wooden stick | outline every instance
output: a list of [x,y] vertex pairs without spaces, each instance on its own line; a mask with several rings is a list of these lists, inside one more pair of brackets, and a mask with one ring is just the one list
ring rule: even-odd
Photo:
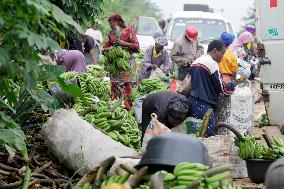
[[120,167],[127,172],[131,174],[134,174],[138,171],[136,169],[129,165],[125,163],[121,164],[120,163]]
[[93,183],[95,181],[96,177],[99,167],[96,167],[95,169],[88,173],[84,175],[81,179],[75,186],[75,188],[80,187],[81,187],[86,183]]
[[33,180],[30,184],[30,187],[36,184],[51,184],[55,183],[58,184],[66,180],[60,179],[37,179]]
[[114,156],[111,157],[102,162],[99,168],[97,173],[96,178],[93,185],[93,189],[99,189],[103,178],[103,176],[108,169],[114,164],[115,160],[116,160]]
[[9,171],[18,172],[19,170],[19,169],[5,165],[5,164],[0,163],[0,168],[5,169],[3,170]]
[[210,118],[211,115],[213,111],[212,109],[208,109],[208,110],[204,116],[201,128],[198,134],[200,138],[201,137],[204,138],[207,130]]
[[31,176],[34,177],[38,177],[46,179],[51,179],[47,176],[42,174],[35,173],[32,173]]
[[16,188],[22,184],[23,182],[23,180],[19,180],[21,181],[17,181],[13,183],[6,184],[2,184],[0,185],[0,189],[5,189]]
[[0,174],[3,175],[7,176],[11,174],[10,173],[6,171],[2,170],[0,170]]
[[48,163],[37,169],[32,173],[39,173],[37,174],[41,173],[46,169],[53,163],[51,162]]

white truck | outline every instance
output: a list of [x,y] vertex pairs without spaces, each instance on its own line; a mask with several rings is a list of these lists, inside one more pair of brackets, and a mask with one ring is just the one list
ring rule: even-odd
[[229,25],[228,25],[230,22],[223,18],[221,15],[210,12],[196,11],[179,11],[174,15],[169,24],[167,30],[166,36],[167,36],[169,40],[169,44],[167,47],[169,51],[172,49],[173,44],[178,37],[183,34],[188,26],[193,26],[197,28],[199,33],[198,38],[200,43],[204,48],[204,53],[205,51],[206,53],[208,44],[214,39],[219,39],[220,35],[224,32],[230,32]]
[[284,123],[284,23],[282,19],[284,16],[284,0],[264,0],[266,1],[255,0],[256,16],[256,33],[258,41],[264,44],[266,52],[266,56],[268,57],[270,61],[261,61],[260,75],[263,91],[265,102],[270,124],[282,126]]
[[155,44],[154,33],[160,31],[162,34],[162,31],[159,26],[156,20],[152,17],[148,17],[138,16],[138,17],[134,19],[132,25],[134,26],[136,33],[137,38],[139,42],[140,48],[143,52],[144,51],[151,45],[153,45]]

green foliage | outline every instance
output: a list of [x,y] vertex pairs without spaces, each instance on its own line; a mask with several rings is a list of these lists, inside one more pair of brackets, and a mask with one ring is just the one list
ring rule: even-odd
[[63,67],[55,65],[42,65],[39,53],[49,49],[52,51],[59,48],[57,41],[53,40],[59,36],[64,36],[64,33],[58,29],[59,24],[64,27],[69,24],[74,26],[75,28],[80,29],[79,25],[70,17],[50,3],[48,0],[23,0],[19,1],[7,0],[2,0],[0,4],[0,34],[0,124],[0,145],[3,145],[10,154],[14,155],[16,150],[21,152],[23,156],[27,159],[27,152],[25,142],[25,136],[20,127],[27,119],[35,107],[40,105],[44,111],[58,109],[58,101],[45,91],[37,89],[37,82],[45,80],[52,81],[56,81],[58,76],[64,72]]
[[83,0],[85,1],[79,0],[51,0],[52,3],[56,5],[61,9],[67,14],[71,16],[74,20],[81,24],[85,24],[90,21],[94,20],[97,15],[101,12],[101,10],[100,6],[103,1],[104,0]]
[[[107,18],[113,13],[117,13],[121,15],[125,20],[127,25],[131,24],[133,17],[138,16],[144,16],[153,17],[157,19],[161,18],[160,11],[156,5],[148,0],[130,0],[132,1],[126,0],[114,0],[110,1],[108,0],[104,0],[104,2],[102,6],[102,13],[103,13],[102,17]],[[103,26],[102,30],[105,35],[107,35],[110,29],[109,28],[108,24],[107,19],[104,19],[103,22],[102,26]]]
[[245,31],[246,25],[251,25],[255,26],[256,18],[256,13],[254,8],[253,7],[249,7],[247,11],[247,15],[242,18],[242,19],[245,24],[242,26],[244,29]]

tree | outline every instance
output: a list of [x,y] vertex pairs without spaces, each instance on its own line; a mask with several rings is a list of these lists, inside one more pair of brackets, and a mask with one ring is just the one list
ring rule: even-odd
[[75,21],[82,25],[85,25],[90,21],[94,20],[101,12],[101,5],[103,2],[103,0],[56,0],[51,0],[52,3],[56,5],[61,9],[67,14],[71,16]]
[[109,28],[106,17],[107,18],[113,13],[117,13],[121,15],[125,20],[127,24],[130,24],[134,16],[146,16],[153,17],[157,19],[161,17],[160,11],[156,5],[155,3],[152,3],[148,0],[130,0],[132,1],[126,0],[115,0],[111,1],[107,0],[104,0],[104,1],[101,7],[102,11],[101,17],[104,18],[102,26],[103,26],[103,30],[102,28],[104,34],[108,34]]
[[244,31],[247,25],[251,25],[255,26],[256,19],[256,15],[255,8],[251,7],[249,7],[247,11],[247,16],[244,16],[242,19],[245,24],[241,27],[244,29]]
[[58,27],[64,28],[68,25],[72,25],[79,30],[82,30],[78,24],[69,16],[65,14],[61,9],[51,3],[47,0],[23,0],[19,1],[9,0],[2,0],[0,4],[0,10],[5,10],[0,12],[0,146],[5,148],[12,156],[18,149],[27,160],[27,151],[25,143],[25,135],[20,126],[28,115],[36,106],[40,106],[45,112],[50,108],[55,108],[58,104],[56,100],[45,91],[37,88],[38,81],[57,81],[57,77],[64,72],[64,67],[56,65],[47,65],[41,64],[40,52],[51,50],[60,49],[56,39],[59,36],[64,36],[64,34]]

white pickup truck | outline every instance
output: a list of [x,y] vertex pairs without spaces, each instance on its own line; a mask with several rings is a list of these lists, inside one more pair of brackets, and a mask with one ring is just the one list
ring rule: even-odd
[[274,125],[280,125],[280,126],[284,124],[284,23],[282,19],[284,18],[284,0],[267,0],[265,1],[255,0],[256,16],[256,27],[257,39],[265,45],[266,55],[271,61],[262,61],[260,71],[260,76],[262,83],[264,95],[268,98],[265,98],[267,111],[270,123]]

